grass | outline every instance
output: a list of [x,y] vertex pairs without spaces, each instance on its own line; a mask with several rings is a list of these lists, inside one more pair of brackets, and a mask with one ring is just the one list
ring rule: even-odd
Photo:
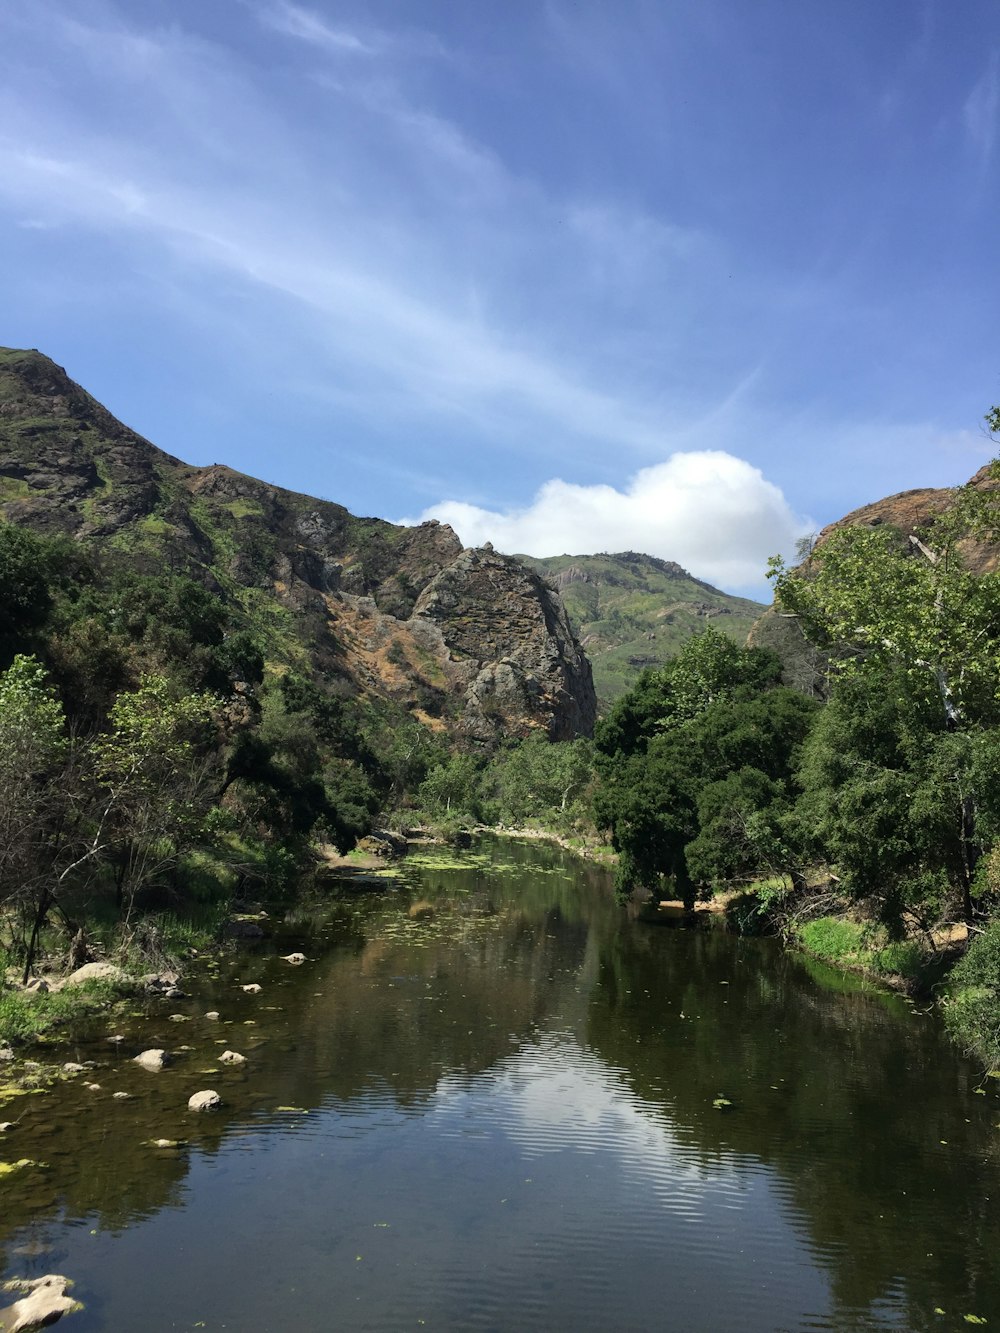
[[95,980],[84,985],[56,992],[28,993],[0,986],[0,1044],[28,1044],[45,1040],[58,1030],[108,1010],[116,1002],[136,993],[134,984]]
[[909,991],[925,989],[930,979],[939,972],[939,960],[916,939],[890,941],[881,927],[862,924],[840,917],[826,916],[798,925],[795,932],[799,943],[812,956],[832,965],[853,970],[883,981],[902,982]]

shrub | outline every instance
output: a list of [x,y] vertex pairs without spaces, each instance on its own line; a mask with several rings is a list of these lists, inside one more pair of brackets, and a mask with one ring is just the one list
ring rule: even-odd
[[992,1068],[1000,1068],[1000,921],[994,921],[970,946],[951,974],[944,1009],[945,1022],[954,1038],[969,1051],[985,1061]]

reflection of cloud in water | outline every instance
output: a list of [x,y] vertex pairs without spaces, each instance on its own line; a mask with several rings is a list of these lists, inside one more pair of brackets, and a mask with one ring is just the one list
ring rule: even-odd
[[[513,1053],[488,1072],[468,1078],[452,1075],[440,1080],[430,1117],[444,1139],[483,1139],[485,1151],[500,1161],[510,1158],[539,1183],[555,1188],[537,1243],[587,1266],[595,1263],[593,1248],[596,1236],[625,1255],[652,1247],[661,1257],[660,1279],[667,1290],[686,1272],[704,1302],[709,1290],[733,1286],[736,1271],[750,1275],[758,1264],[767,1281],[746,1292],[746,1328],[767,1328],[774,1311],[824,1310],[830,1301],[827,1280],[809,1256],[808,1228],[783,1179],[757,1160],[725,1145],[724,1114],[707,1107],[707,1115],[719,1118],[716,1146],[710,1150],[671,1121],[668,1107],[635,1096],[622,1071],[580,1046],[566,1033],[547,1033]],[[698,1327],[705,1312],[696,1300],[677,1327]],[[670,1299],[681,1300],[675,1285]]]
[[[470,1081],[448,1075],[437,1087],[437,1116],[463,1118],[474,1100],[478,1118],[499,1129],[528,1155],[568,1150],[593,1153],[613,1151],[626,1164],[641,1158],[645,1175],[656,1160],[667,1170],[704,1176],[707,1162],[679,1140],[663,1106],[638,1098],[628,1089],[619,1072],[562,1034],[542,1034],[537,1041],[514,1053],[489,1072]],[[712,1174],[732,1174],[740,1163],[736,1154],[722,1151],[711,1159]],[[483,1083],[491,1085],[485,1098]]]

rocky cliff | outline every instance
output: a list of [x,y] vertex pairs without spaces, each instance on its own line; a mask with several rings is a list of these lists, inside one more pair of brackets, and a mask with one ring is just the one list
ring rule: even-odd
[[402,704],[425,724],[476,743],[543,730],[555,740],[591,732],[596,708],[590,665],[575,638],[557,593],[518,560],[485,549],[465,551],[451,528],[433,522],[410,528],[352,515],[344,506],[291,492],[218,465],[194,467],[166,454],[118,421],[48,358],[35,351],[0,350],[0,516],[48,533],[65,532],[104,556],[154,570],[166,564],[196,577],[265,627],[275,668],[307,653],[319,671]]

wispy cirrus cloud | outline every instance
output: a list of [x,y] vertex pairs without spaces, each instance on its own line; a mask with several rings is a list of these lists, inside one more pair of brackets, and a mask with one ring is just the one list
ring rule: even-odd
[[261,23],[274,31],[312,44],[337,53],[344,52],[365,55],[374,55],[378,49],[378,42],[363,39],[356,33],[347,29],[334,27],[313,11],[285,0],[278,1],[258,9],[257,14]]
[[968,142],[978,162],[981,173],[985,173],[993,160],[1000,123],[1000,51],[994,51],[990,56],[986,69],[970,91],[963,105],[963,121]]

